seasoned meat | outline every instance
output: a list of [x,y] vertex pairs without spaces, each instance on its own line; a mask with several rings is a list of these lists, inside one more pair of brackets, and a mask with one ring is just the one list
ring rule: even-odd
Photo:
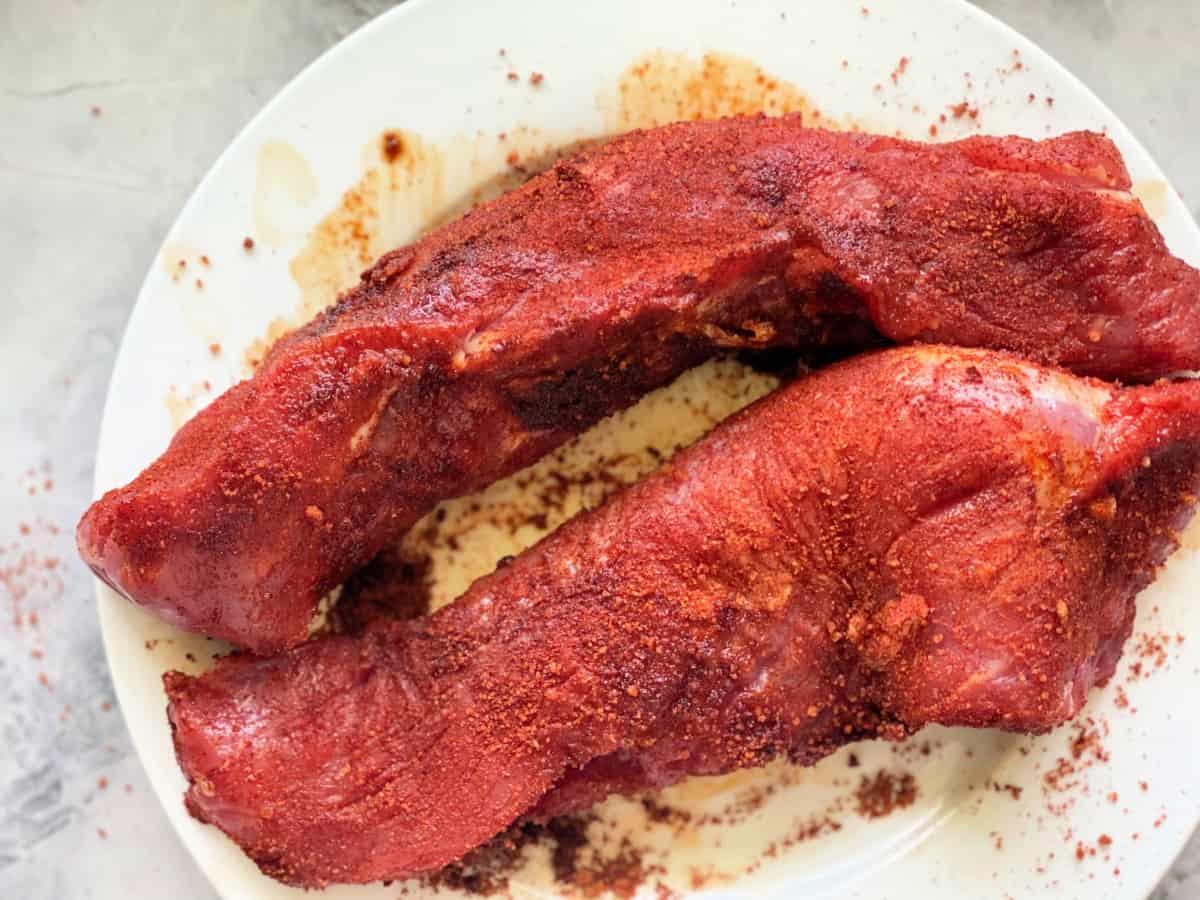
[[734,348],[850,349],[887,339],[1005,348],[1101,377],[1144,380],[1200,365],[1200,274],[1168,253],[1153,223],[1128,192],[1130,182],[1114,145],[1096,134],[1076,133],[1044,141],[980,137],[937,145],[803,128],[799,119],[756,117],[681,124],[630,134],[557,165],[525,186],[384,257],[334,307],[278,343],[255,377],[232,388],[180,430],[166,452],[129,485],[106,494],[81,521],[77,538],[84,560],[115,589],[177,625],[266,653],[302,641],[320,598],[411,526],[439,500],[474,491],[523,467],[597,421],[715,353]]
[[781,389],[729,420],[654,474],[577,517],[430,617],[410,621],[380,620],[358,637],[323,638],[272,658],[229,656],[204,676],[166,675],[170,719],[192,814],[225,830],[270,876],[305,886],[403,877],[449,863],[518,819],[576,810],[605,796],[758,765],[781,755],[809,764],[850,740],[903,737],[929,723],[1042,733],[1077,713],[1092,686],[1109,678],[1132,626],[1135,596],[1152,578],[1193,511],[1200,474],[1200,381],[1121,389],[987,351],[922,346],[859,356]]

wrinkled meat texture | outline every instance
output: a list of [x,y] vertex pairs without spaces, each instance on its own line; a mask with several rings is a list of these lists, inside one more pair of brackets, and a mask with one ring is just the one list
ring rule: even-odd
[[474,491],[526,465],[593,423],[718,351],[783,346],[820,352],[890,339],[1006,348],[1094,375],[1135,381],[1200,366],[1200,274],[1168,253],[1157,230],[1135,198],[1118,152],[1105,137],[1079,132],[1044,141],[983,137],[937,145],[803,128],[798,118],[756,117],[681,124],[623,136],[569,160],[412,245],[384,256],[334,307],[275,345],[256,377],[229,390],[183,428],[162,457],[126,487],[109,492],[84,516],[77,535],[82,556],[111,586],[174,624],[266,653],[302,641],[319,600],[442,499]]
[[1132,625],[1135,594],[1150,581],[1192,512],[1200,464],[1200,381],[1121,389],[990,352],[921,346],[858,357],[786,386],[731,419],[653,474],[561,528],[430,617],[408,622],[379,620],[361,636],[320,639],[273,658],[228,656],[205,676],[166,675],[170,717],[192,814],[228,832],[269,875],[301,886],[395,878],[442,866],[524,816],[541,817],[577,809],[606,796],[757,765],[782,755],[806,764],[859,737],[900,738],[929,723],[1043,732],[1078,712],[1090,687],[1110,676]]

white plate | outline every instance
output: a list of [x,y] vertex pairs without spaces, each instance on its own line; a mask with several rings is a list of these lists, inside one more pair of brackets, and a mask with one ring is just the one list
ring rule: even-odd
[[[98,489],[126,482],[163,448],[182,415],[244,374],[243,357],[277,320],[292,321],[299,306],[311,308],[379,249],[407,238],[508,166],[504,158],[670,114],[672,97],[691,108],[718,84],[738,109],[763,92],[750,65],[715,56],[706,78],[684,78],[706,50],[735,55],[798,87],[822,113],[875,130],[953,137],[979,130],[1040,136],[1073,128],[1104,129],[1116,141],[1174,253],[1200,264],[1200,233],[1141,145],[1085,87],[1029,42],[975,9],[951,0],[870,0],[860,3],[700,0],[571,4],[543,0],[482,4],[461,0],[414,0],[371,23],[320,58],[276,97],[223,154],[186,205],[147,277],[124,339],[108,398],[97,463]],[[1071,792],[1048,790],[1044,773],[1069,752],[1073,727],[1034,741],[989,733],[939,732],[932,754],[867,745],[856,749],[863,768],[849,770],[846,752],[809,771],[785,769],[687,785],[672,794],[676,804],[714,810],[768,782],[778,789],[760,812],[738,825],[672,830],[643,824],[638,804],[612,801],[604,814],[649,843],[672,844],[665,880],[687,890],[693,869],[729,876],[707,884],[714,895],[928,898],[958,896],[1141,897],[1156,883],[1198,820],[1197,763],[1200,729],[1190,690],[1200,657],[1200,637],[1169,645],[1164,667],[1144,660],[1149,677],[1133,679],[1127,658],[1112,686],[1096,691],[1086,712],[1107,730],[1104,764],[1094,760]],[[217,889],[226,899],[301,896],[265,878],[221,833],[190,820],[179,799],[185,784],[173,758],[159,678],[165,668],[197,669],[211,644],[174,632],[101,587],[98,600],[111,671],[135,745],[175,828]],[[917,802],[885,818],[867,822],[849,809],[838,814],[841,831],[802,842],[740,875],[765,847],[846,794],[846,784],[884,765],[916,773]],[[1200,557],[1185,548],[1141,600],[1138,634],[1200,634]],[[556,888],[535,864],[512,882],[516,895],[542,896]],[[318,221],[346,202],[371,211],[366,244],[358,244],[347,214]],[[392,167],[379,162],[380,134],[403,128],[404,154]],[[394,898],[398,886],[331,889],[330,897]],[[617,89],[623,70],[657,48],[650,71]],[[442,562],[443,592],[481,566],[472,563],[450,572]],[[956,118],[948,107],[965,99],[981,112]],[[1077,861],[1077,840],[1098,851]],[[782,86],[764,94],[801,102]],[[240,247],[247,233],[259,243],[249,254]],[[476,555],[492,560],[502,539]]]

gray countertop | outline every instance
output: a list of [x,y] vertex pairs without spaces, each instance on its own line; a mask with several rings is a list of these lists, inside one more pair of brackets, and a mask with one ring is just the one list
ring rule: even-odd
[[[28,900],[140,897],[213,900],[214,894],[171,830],[136,759],[113,697],[95,614],[90,576],[74,554],[71,530],[91,491],[93,455],[102,403],[121,332],[157,245],[196,182],[247,119],[300,68],[354,28],[391,5],[385,0],[220,0],[142,4],[125,0],[0,0],[0,271],[8,272],[7,313],[0,339],[7,374],[0,384],[0,506],[0,682],[5,693],[0,720],[0,897]],[[1192,0],[989,0],[980,4],[1045,47],[1090,85],[1149,147],[1195,214],[1200,212],[1200,2]],[[1195,838],[1155,894],[1156,900],[1200,898],[1200,839]]]

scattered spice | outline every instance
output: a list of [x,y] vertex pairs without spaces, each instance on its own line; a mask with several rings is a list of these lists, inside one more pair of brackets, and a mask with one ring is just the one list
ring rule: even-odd
[[[1172,635],[1165,633],[1140,633],[1132,639],[1131,657],[1135,658],[1129,669],[1128,683],[1148,677],[1152,672],[1164,668],[1169,662],[1168,652],[1173,639]],[[1175,643],[1180,643],[1181,636],[1174,636]]]
[[1003,784],[992,782],[991,784],[993,791],[1006,793],[1014,800],[1019,800],[1023,792],[1023,788],[1017,785],[1011,784]]
[[506,76],[508,81],[513,82],[517,81],[519,77],[515,71],[509,71]]
[[[607,894],[628,900],[646,883],[649,877],[664,872],[662,866],[649,864],[626,837],[612,847],[588,840],[588,828],[595,819],[591,814],[557,818],[544,824],[525,823],[514,826],[497,838],[469,853],[460,861],[421,879],[428,888],[446,887],[477,896],[494,896],[505,894],[511,877],[525,862],[527,848],[540,844],[549,846],[554,880],[561,887],[573,888],[586,898],[595,898]],[[656,890],[659,899],[671,897],[672,891],[660,884]]]
[[354,633],[362,630],[369,623],[382,618],[403,620],[416,618],[428,612],[430,605],[430,560],[428,555],[402,546],[396,546],[383,550],[365,567],[357,572],[344,584],[338,603],[330,613],[329,624],[331,630],[341,633]]
[[[17,629],[27,626],[36,630],[39,623],[38,609],[27,609],[31,603],[41,607],[51,605],[62,596],[64,584],[59,571],[59,557],[50,551],[60,531],[57,527],[38,518],[31,522],[20,522],[17,529],[20,537],[0,548],[0,587],[8,596],[11,622]],[[54,482],[48,478],[41,483],[45,490],[51,490]],[[29,485],[30,493],[35,489],[35,485]],[[35,472],[30,477],[37,477],[39,473]]]
[[543,74],[535,71],[531,73],[529,80],[531,84],[535,86],[539,85],[543,82],[544,78]]
[[900,77],[906,72],[910,61],[907,56],[902,56],[895,67],[890,74],[890,79],[893,85],[898,85]]
[[242,243],[242,246],[245,251],[251,251],[254,249],[255,243],[252,237],[248,236],[244,236]]
[[209,345],[209,351],[211,355],[215,357],[220,355],[221,351],[221,344],[214,342]]
[[979,110],[977,106],[972,107],[966,99],[958,103],[948,107],[956,120],[966,116],[973,120],[978,118]]
[[[1043,776],[1043,793],[1047,800],[1047,808],[1053,815],[1061,815],[1074,805],[1074,798],[1070,793],[1081,789],[1086,791],[1086,774],[1092,767],[1109,762],[1109,755],[1103,745],[1103,739],[1108,733],[1108,723],[1090,716],[1072,723],[1073,733],[1070,740],[1068,755],[1059,757],[1052,766]],[[1068,795],[1058,799],[1062,795]]]
[[873,776],[864,776],[854,796],[857,803],[857,813],[864,818],[873,819],[884,817],[899,809],[907,808],[914,803],[918,792],[915,779],[911,773],[892,773],[885,769],[880,771]]

